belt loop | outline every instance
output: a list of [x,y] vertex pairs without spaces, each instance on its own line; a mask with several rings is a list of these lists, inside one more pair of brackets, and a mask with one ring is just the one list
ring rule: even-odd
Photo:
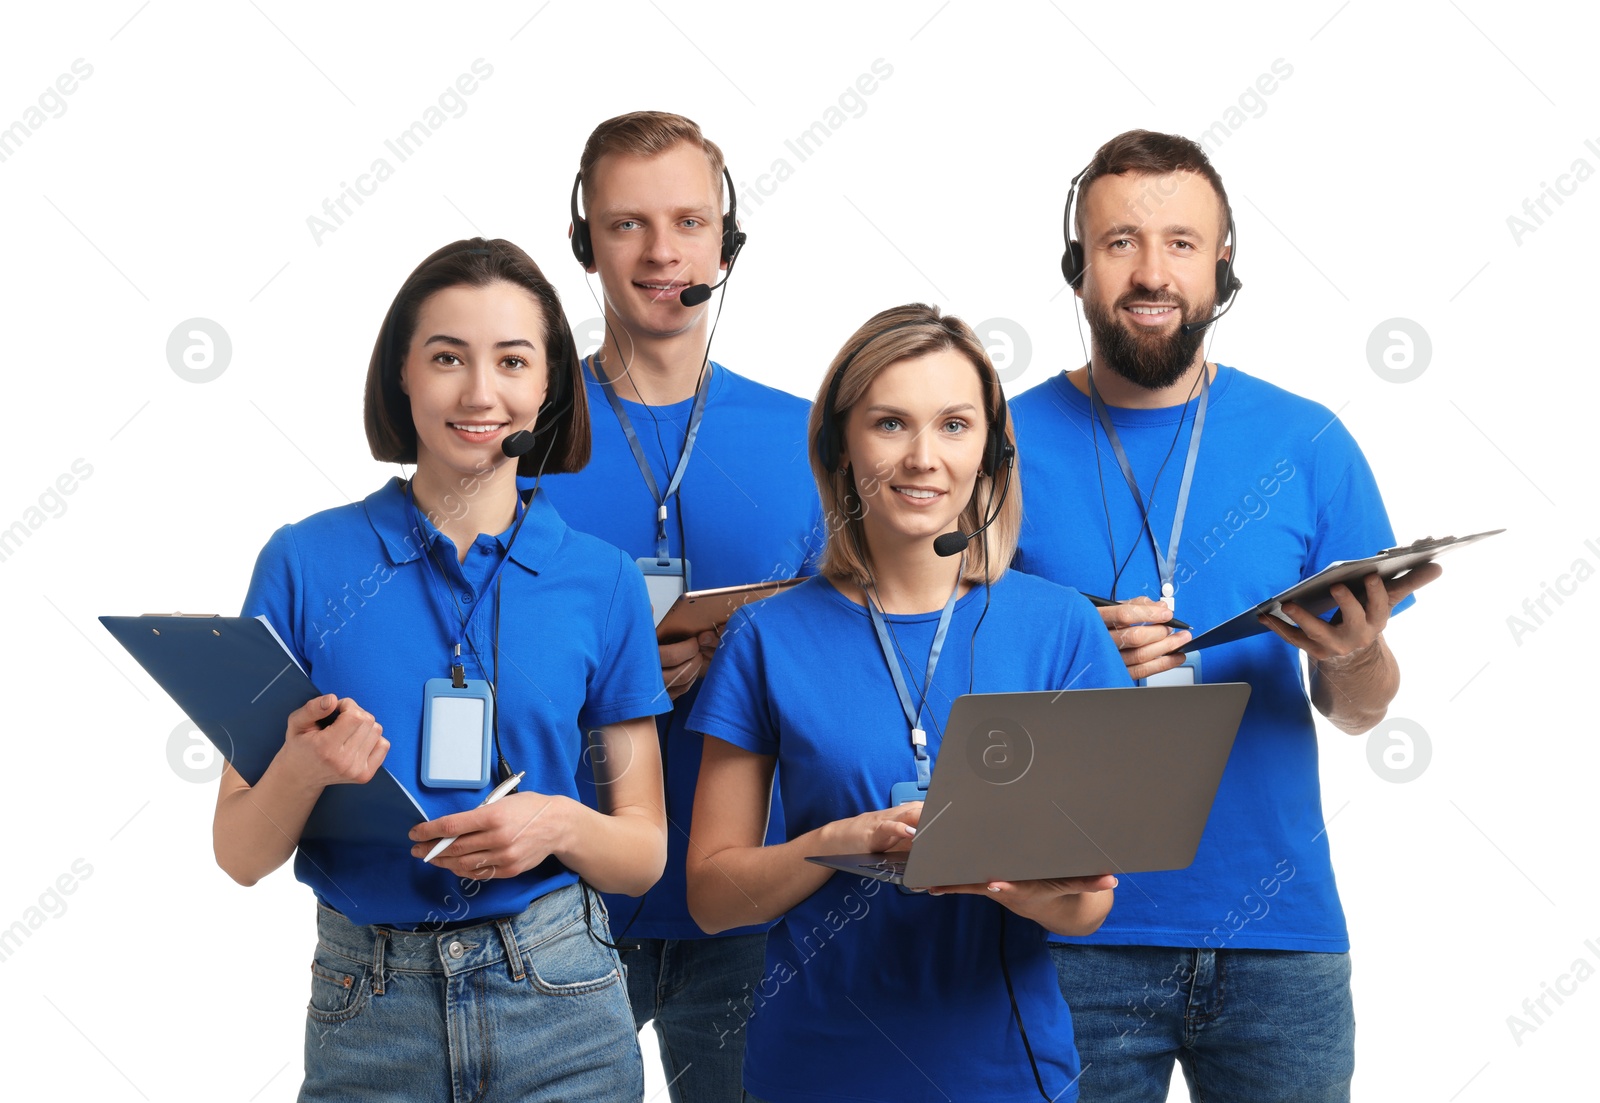
[[497,920],[495,924],[501,936],[506,952],[507,961],[513,981],[522,982],[525,978],[525,971],[522,957],[518,948],[515,926],[515,918]]
[[384,994],[384,977],[385,951],[389,936],[389,932],[380,927],[375,929],[375,943],[373,965],[374,974],[373,985],[373,996],[380,996]]

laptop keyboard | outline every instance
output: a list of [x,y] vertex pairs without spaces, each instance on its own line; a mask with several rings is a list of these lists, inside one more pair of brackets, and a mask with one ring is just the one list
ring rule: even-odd
[[879,872],[885,872],[901,876],[905,874],[906,860],[881,859],[870,863],[862,863],[858,868]]

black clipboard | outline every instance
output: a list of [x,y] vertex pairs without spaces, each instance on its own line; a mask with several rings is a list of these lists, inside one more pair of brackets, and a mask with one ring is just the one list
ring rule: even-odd
[[[1286,602],[1295,604],[1318,616],[1338,607],[1330,591],[1335,583],[1352,583],[1374,572],[1389,580],[1432,561],[1450,550],[1472,544],[1505,531],[1501,528],[1458,538],[1451,536],[1439,539],[1426,537],[1407,545],[1387,549],[1367,558],[1336,562],[1271,598],[1196,636],[1182,651],[1189,652],[1240,639],[1269,630],[1256,619],[1261,615],[1277,616],[1289,624],[1280,607]],[[1363,595],[1359,589],[1352,587],[1359,602]]]
[[[100,616],[101,622],[249,784],[257,783],[283,744],[287,716],[320,693],[263,617],[147,616]],[[387,844],[409,847],[408,831],[431,817],[416,798],[382,766],[368,783],[327,786],[301,832],[301,840]]]

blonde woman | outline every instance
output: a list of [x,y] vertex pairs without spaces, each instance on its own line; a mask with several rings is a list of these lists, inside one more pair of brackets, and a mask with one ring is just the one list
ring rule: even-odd
[[[1046,933],[1085,934],[1097,928],[1111,906],[1114,878],[967,885],[914,896],[805,862],[808,855],[889,851],[909,845],[922,813],[921,802],[896,803],[910,782],[926,787],[952,701],[963,693],[1129,685],[1124,666],[1091,605],[1075,591],[1008,570],[1022,516],[1014,444],[996,371],[967,324],[914,304],[880,313],[859,329],[837,355],[812,411],[812,466],[832,531],[817,578],[744,611],[729,625],[689,723],[706,739],[689,853],[689,902],[696,919],[708,932],[783,917],[769,934],[765,973],[750,1000],[744,1080],[749,1097],[781,1103],[830,1100],[1075,1099],[1078,1066],[1070,1021],[1046,947]],[[772,779],[779,765],[788,841],[762,846]],[[992,519],[959,556],[939,555],[934,539],[955,531],[970,534]]]

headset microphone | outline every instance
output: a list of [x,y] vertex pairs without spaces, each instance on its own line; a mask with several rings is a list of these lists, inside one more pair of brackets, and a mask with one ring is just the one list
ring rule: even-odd
[[727,282],[726,275],[714,285],[695,284],[685,288],[679,295],[679,300],[682,305],[688,307],[698,306],[709,300],[713,291]]
[[571,405],[571,401],[562,401],[553,411],[547,406],[541,410],[536,421],[548,417],[545,424],[531,430],[525,429],[514,432],[502,440],[501,445],[502,454],[509,458],[518,459],[534,449],[540,437],[556,427]]
[[1005,481],[1001,488],[999,500],[994,507],[988,520],[969,534],[956,531],[942,534],[934,540],[934,550],[940,557],[948,557],[960,554],[966,549],[970,541],[982,533],[997,520],[1007,497],[1012,479],[1011,474],[1015,461],[1015,448],[1008,443],[1002,447],[1001,456],[1006,470]]
[[509,458],[519,458],[533,449],[537,442],[537,434],[528,430],[520,430],[504,438],[501,444],[502,453]]

